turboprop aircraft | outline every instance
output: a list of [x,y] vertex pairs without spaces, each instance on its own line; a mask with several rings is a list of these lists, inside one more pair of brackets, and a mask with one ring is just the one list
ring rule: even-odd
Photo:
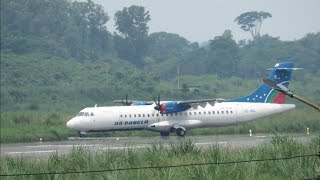
[[[290,110],[295,108],[295,104],[285,104],[286,96],[280,91],[278,91],[264,84],[262,84],[259,88],[250,95],[230,100],[214,99],[195,100],[183,101],[160,101],[160,97],[152,103],[139,104],[139,101],[134,102],[138,105],[128,106],[88,107],[80,111],[78,115],[67,122],[66,126],[71,129],[78,131],[81,137],[87,132],[130,130],[147,130],[159,132],[161,136],[169,136],[169,134],[174,132],[179,136],[185,136],[186,132],[191,129],[197,128],[218,127],[234,125],[245,122]],[[292,71],[296,69],[293,63],[289,62],[277,63],[271,70],[269,79],[285,87],[288,87]],[[131,102],[126,104],[132,104]]]

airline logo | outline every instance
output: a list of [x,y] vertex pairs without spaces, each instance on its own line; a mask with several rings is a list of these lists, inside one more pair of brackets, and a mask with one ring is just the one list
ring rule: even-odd
[[129,125],[142,125],[147,124],[150,122],[147,120],[143,121],[118,121],[114,122],[114,126]]

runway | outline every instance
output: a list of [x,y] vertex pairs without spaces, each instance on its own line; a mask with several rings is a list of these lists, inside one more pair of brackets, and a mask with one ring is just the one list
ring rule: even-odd
[[[130,148],[136,149],[137,148],[148,148],[155,144],[161,144],[170,147],[171,144],[178,144],[182,142],[190,141],[200,148],[206,148],[215,145],[220,145],[224,147],[237,148],[248,146],[256,146],[265,143],[270,143],[270,141],[274,135],[270,134],[260,134],[251,136],[247,135],[225,135],[203,136],[188,136],[184,138],[181,138],[174,136],[168,138],[154,137],[114,137],[92,138],[70,138],[66,141],[39,142],[29,143],[1,144],[1,157],[8,156],[17,156],[38,158],[49,157],[50,154],[56,153],[59,155],[70,153],[73,148],[80,147],[93,152],[104,150],[118,150]],[[309,142],[316,135],[294,134],[289,136],[302,142]]]

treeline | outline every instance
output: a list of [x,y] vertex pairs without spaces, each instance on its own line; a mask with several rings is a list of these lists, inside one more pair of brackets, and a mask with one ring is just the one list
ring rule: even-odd
[[31,52],[38,52],[45,53],[65,58],[72,57],[79,60],[84,59],[89,59],[94,60],[107,52],[111,52],[112,44],[112,37],[106,29],[106,24],[110,18],[104,11],[102,6],[94,4],[93,1],[81,2],[62,0],[3,0],[1,3],[1,51],[10,52],[20,54]]
[[[236,76],[246,78],[255,78],[263,76],[264,69],[279,61],[286,60],[296,62],[297,65],[306,68],[300,75],[303,79],[306,74],[320,75],[319,67],[320,45],[320,33],[312,33],[299,40],[293,41],[282,41],[277,37],[272,37],[268,35],[253,34],[253,40],[244,40],[237,42],[233,39],[232,32],[228,29],[220,36],[212,37],[207,44],[201,45],[193,43],[178,35],[166,32],[149,33],[148,23],[152,18],[144,7],[132,5],[116,12],[114,16],[117,32],[112,34],[106,27],[110,17],[103,9],[101,5],[96,4],[90,0],[82,2],[62,0],[1,0],[1,53],[23,54],[36,52],[56,56],[63,59],[73,58],[77,61],[104,62],[107,57],[124,59],[129,62],[136,68],[146,71],[156,73],[161,78],[166,79],[176,75],[178,67],[183,75],[216,74],[221,77],[227,77]],[[252,31],[244,26],[252,27],[251,23],[241,19],[243,15],[259,18],[272,18],[271,14],[264,12],[252,12],[243,14],[235,19],[243,30]]]

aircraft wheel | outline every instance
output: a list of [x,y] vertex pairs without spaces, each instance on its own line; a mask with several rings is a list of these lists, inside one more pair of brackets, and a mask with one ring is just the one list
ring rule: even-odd
[[80,138],[84,138],[86,133],[84,132],[79,131],[78,133]]
[[181,128],[179,128],[176,130],[176,134],[181,137],[184,137],[186,133],[186,131]]
[[160,132],[160,134],[162,137],[166,137],[169,136],[170,133],[168,132]]

